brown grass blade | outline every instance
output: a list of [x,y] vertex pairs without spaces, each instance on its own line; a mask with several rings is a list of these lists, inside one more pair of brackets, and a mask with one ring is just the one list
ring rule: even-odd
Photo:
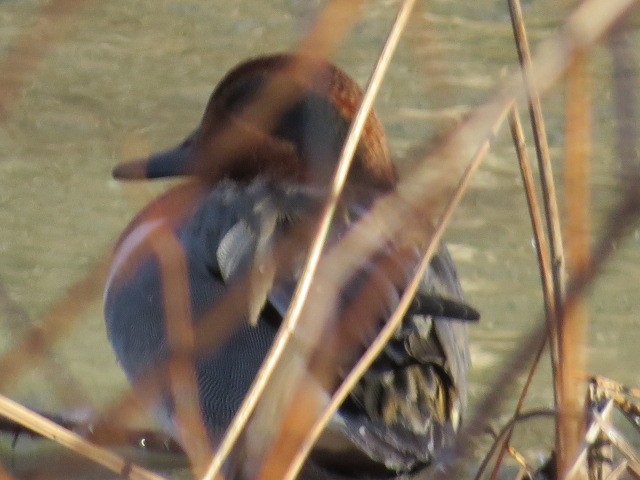
[[[526,198],[534,235],[537,258],[540,272],[547,329],[547,336],[540,346],[534,358],[517,403],[513,417],[517,418],[523,406],[530,385],[547,341],[552,344],[556,341],[555,328],[555,299],[553,291],[553,281],[548,247],[544,230],[532,172],[526,148],[524,135],[516,105],[510,110],[510,128],[519,163]],[[495,480],[510,441],[513,430],[509,428],[500,450],[491,475],[492,480]],[[552,372],[555,372],[555,363],[552,361]]]
[[0,414],[32,430],[45,437],[53,440],[107,468],[125,478],[135,480],[162,480],[162,477],[141,467],[132,464],[119,455],[91,443],[75,433],[63,428],[6,397],[0,395]]
[[[588,65],[584,55],[577,55],[568,72],[567,83],[565,167],[566,228],[568,268],[571,277],[579,277],[590,262],[589,173],[591,114]],[[584,423],[583,404],[586,396],[587,322],[587,311],[581,299],[577,299],[571,308],[566,308],[559,324],[560,358],[562,389],[559,396],[560,402],[558,406],[559,413],[558,472],[564,477],[578,449],[584,434]]]
[[21,92],[42,61],[53,48],[72,28],[75,20],[74,13],[82,9],[87,2],[86,0],[53,0],[45,4],[36,15],[36,21],[30,29],[23,31],[10,48],[4,58],[0,60],[0,71],[2,75],[0,79],[0,123],[5,122],[10,116],[14,103],[21,98]]
[[[535,81],[533,65],[521,8],[519,0],[509,0],[509,6],[516,45],[528,101],[529,109],[540,173],[540,178],[546,215],[547,227],[550,239],[551,262],[553,269],[555,304],[559,305],[562,299],[564,290],[564,257],[558,209],[548,144],[540,100],[540,88]],[[552,356],[557,353],[552,342]],[[552,358],[557,367],[558,358]]]
[[[434,206],[442,202],[442,195],[447,187],[441,186],[425,192],[424,185],[433,185],[427,181],[431,173],[426,168],[418,169],[408,182],[401,184],[401,197],[390,196],[375,205],[371,217],[354,228],[354,235],[359,235],[359,239],[367,236],[366,242],[360,240],[351,244],[346,236],[340,246],[349,252],[348,262],[345,254],[336,256],[336,263],[327,262],[317,277],[325,294],[322,301],[309,299],[308,306],[310,312],[315,312],[313,332],[317,325],[317,312],[334,298],[331,294],[331,283],[339,285],[347,279],[351,266],[360,264],[388,238],[392,238],[401,231],[406,234],[406,227],[416,221],[415,212],[433,211]],[[625,10],[631,6],[631,1],[621,1],[609,9],[610,1],[602,12],[604,2],[593,0],[582,5],[568,20],[564,34],[546,44],[536,61],[541,67],[534,70],[535,82],[541,93],[549,89],[560,79],[576,51],[581,51],[598,39]],[[509,103],[509,97],[499,96],[475,112],[432,156],[436,158],[455,159],[486,130],[486,124],[492,124]],[[544,336],[539,332],[530,336],[519,357],[513,361],[514,371],[520,371],[530,360],[531,352],[536,351]],[[489,400],[483,403],[483,415],[493,410],[489,406],[497,402],[497,398],[489,396]],[[510,89],[515,89],[519,99],[521,92],[511,78]],[[502,392],[508,382],[503,377],[504,384],[499,386],[495,391]],[[367,230],[367,234],[359,233],[360,227]],[[593,21],[594,10],[598,21]]]
[[197,477],[203,473],[212,450],[201,414],[200,401],[193,354],[195,341],[192,323],[191,300],[187,261],[181,244],[172,231],[164,227],[151,237],[152,247],[156,254],[161,272],[162,296],[164,305],[167,345],[171,353],[166,370],[171,387],[173,401],[175,406],[176,424],[179,428],[181,442],[191,461]]
[[594,413],[594,420],[612,443],[615,446],[623,453],[628,463],[628,468],[632,470],[635,476],[640,476],[640,456],[636,453],[634,449],[616,429],[608,422],[603,419],[601,415]]
[[74,322],[102,292],[110,260],[110,255],[99,260],[83,278],[70,287],[64,296],[54,303],[43,317],[10,349],[0,357],[0,387],[4,387],[13,380],[23,371],[39,359],[47,350],[51,346],[67,332]]
[[351,163],[366,121],[370,112],[395,49],[408,19],[415,0],[405,0],[402,5],[367,87],[361,104],[349,130],[332,183],[329,197],[321,215],[317,232],[309,252],[306,264],[287,314],[275,340],[254,382],[241,407],[229,428],[204,478],[209,479],[215,478],[258,402],[279,362],[299,319],[307,295],[320,258],[339,198],[344,187]]
[[[525,334],[520,344],[516,346],[512,354],[504,363],[510,367],[502,369],[490,387],[490,393],[476,406],[474,414],[470,418],[462,432],[457,436],[457,444],[455,448],[455,458],[465,458],[470,452],[473,440],[484,433],[486,423],[495,416],[500,405],[513,382],[513,378],[521,373],[530,362],[536,348],[545,336],[542,320],[538,325]],[[561,309],[569,309],[573,307],[593,280],[601,271],[603,266],[614,251],[613,244],[629,234],[640,222],[640,195],[634,191],[624,197],[611,211],[608,224],[603,227],[604,233],[596,244],[591,257],[591,262],[579,277],[574,277],[567,285],[567,295]],[[437,478],[447,478],[447,470],[435,476]]]
[[636,188],[640,180],[640,159],[638,148],[637,121],[638,123],[638,101],[637,86],[639,63],[636,57],[637,49],[630,31],[632,17],[623,19],[616,25],[608,39],[608,46],[611,53],[612,67],[612,92],[614,107],[613,118],[617,125],[616,132],[616,150],[620,165],[620,182],[623,188]]
[[[290,464],[287,474],[284,478],[288,480],[294,480],[314,444],[333,415],[391,338],[402,320],[422,280],[431,259],[451,219],[454,212],[470,184],[471,179],[490,149],[491,144],[511,107],[509,104],[501,116],[497,119],[485,141],[481,143],[476,153],[469,163],[438,222],[434,232],[429,240],[426,250],[410,284],[406,288],[396,309],[374,341],[344,380],[320,415],[314,419],[313,426],[306,434]],[[309,417],[313,414],[312,409],[307,409]],[[284,423],[289,423],[285,417]]]

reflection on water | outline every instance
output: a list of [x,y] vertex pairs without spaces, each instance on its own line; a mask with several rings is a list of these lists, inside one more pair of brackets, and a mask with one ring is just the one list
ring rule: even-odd
[[[130,190],[109,178],[112,166],[121,159],[172,145],[196,125],[213,85],[230,67],[247,57],[291,48],[312,19],[316,3],[293,0],[258,2],[116,0],[109,2],[91,2],[71,13],[71,29],[33,70],[0,130],[0,311],[4,331],[0,338],[0,353],[8,350],[43,312],[109,250],[115,238],[144,200],[134,190],[150,196],[156,187],[139,186]],[[387,128],[393,152],[400,163],[416,147],[445,130],[491,93],[495,85],[515,66],[516,57],[505,3],[493,0],[454,3],[442,0],[418,7],[376,106]],[[506,129],[476,178],[447,236],[469,300],[484,314],[480,324],[471,328],[474,367],[471,392],[476,399],[483,394],[503,362],[541,313],[541,297],[528,217],[512,147]],[[35,366],[26,367],[23,375],[2,393],[46,410],[97,409],[115,399],[127,385],[105,338],[100,298],[95,298],[67,335]],[[640,330],[636,328],[640,279],[640,229],[617,247],[616,255],[591,290],[590,369],[621,381],[639,385],[640,375],[636,367]],[[598,228],[616,196],[617,161],[613,153],[611,89],[607,50],[602,47],[593,52],[594,114],[593,214]],[[367,7],[359,24],[335,56],[336,62],[364,84],[394,14],[395,2],[377,2]],[[0,57],[37,22],[41,1],[0,2]],[[551,1],[524,5],[532,44],[552,33],[563,15]],[[556,173],[560,174],[563,136],[562,93],[560,88],[543,102]],[[532,391],[530,404],[549,406],[553,400],[547,365],[543,366]]]

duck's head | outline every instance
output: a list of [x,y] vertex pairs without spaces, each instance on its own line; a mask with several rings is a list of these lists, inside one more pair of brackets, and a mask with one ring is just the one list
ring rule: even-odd
[[[114,169],[114,177],[123,179],[152,178],[182,175],[196,176],[210,184],[225,178],[240,181],[250,181],[258,177],[322,185],[327,183],[335,167],[351,122],[361,101],[362,93],[358,85],[341,70],[326,61],[291,55],[281,54],[249,60],[232,69],[217,86],[208,103],[199,127],[178,146],[143,159],[121,164]],[[390,159],[383,128],[375,114],[370,113],[349,174],[350,185],[383,190],[391,190],[397,182],[397,173]]]

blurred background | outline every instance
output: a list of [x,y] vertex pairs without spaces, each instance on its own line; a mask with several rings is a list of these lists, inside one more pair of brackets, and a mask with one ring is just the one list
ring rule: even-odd
[[[0,309],[0,354],[4,357],[70,287],[87,275],[95,264],[108,256],[116,238],[137,210],[167,185],[162,183],[118,184],[109,174],[116,163],[176,144],[196,127],[213,87],[230,68],[250,56],[293,49],[324,2],[296,0],[244,1],[195,0],[75,1],[0,0]],[[418,3],[375,107],[386,128],[391,150],[401,172],[420,158],[415,152],[430,144],[491,95],[504,77],[517,70],[517,58],[506,2],[495,0],[464,2],[433,0]],[[473,367],[471,374],[471,412],[524,334],[542,317],[541,290],[528,213],[509,130],[504,126],[446,234],[469,303],[480,309],[482,321],[470,328]],[[38,410],[74,415],[80,412],[102,411],[129,388],[106,339],[100,294],[96,294],[73,319],[67,331],[39,360],[25,365],[18,376],[3,379],[1,393]],[[639,385],[640,228],[616,247],[615,256],[589,291],[589,369],[629,385]],[[591,51],[589,68],[593,81],[593,119],[592,212],[594,238],[600,235],[600,226],[619,195],[610,49],[604,44]],[[399,2],[382,0],[366,3],[360,21],[335,54],[334,61],[364,86],[394,17]],[[531,47],[555,33],[572,5],[563,2],[525,1],[523,7]],[[557,183],[561,182],[564,129],[562,84],[542,100]],[[13,450],[10,436],[0,437],[0,462],[38,476],[26,455],[46,448],[22,438]],[[526,406],[549,407],[554,403],[546,353]],[[550,447],[550,421],[540,431],[534,426],[523,433],[534,448]],[[494,419],[497,426],[509,416],[522,379],[515,377],[503,417]],[[626,33],[640,46],[636,29]],[[637,71],[631,71],[632,81],[637,85]]]

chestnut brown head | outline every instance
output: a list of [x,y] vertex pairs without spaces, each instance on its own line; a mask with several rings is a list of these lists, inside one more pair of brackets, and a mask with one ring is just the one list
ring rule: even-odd
[[[332,175],[350,125],[362,97],[361,88],[340,69],[322,60],[284,54],[257,58],[243,63],[231,70],[215,88],[198,129],[178,146],[145,159],[119,165],[114,171],[115,178],[153,178],[180,175],[195,175],[208,182],[214,183],[224,178],[240,181],[250,181],[258,177],[314,184],[326,184]],[[383,128],[375,114],[370,113],[349,174],[349,184],[382,190],[392,189],[397,181],[396,170],[390,159]]]

